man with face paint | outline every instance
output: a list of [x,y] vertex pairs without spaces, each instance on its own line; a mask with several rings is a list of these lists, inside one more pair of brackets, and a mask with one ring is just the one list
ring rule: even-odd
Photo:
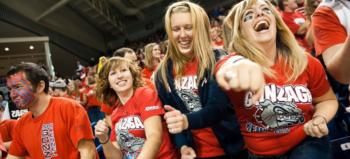
[[9,151],[8,159],[15,159],[27,156],[37,159],[56,158],[68,158],[72,159],[81,158],[95,158],[95,147],[93,141],[93,136],[88,117],[83,107],[75,101],[67,98],[51,97],[48,93],[49,81],[47,72],[39,66],[33,63],[22,63],[17,66],[11,67],[6,77],[7,81],[7,86],[10,92],[10,96],[18,108],[30,110],[20,118],[14,130],[13,140]]

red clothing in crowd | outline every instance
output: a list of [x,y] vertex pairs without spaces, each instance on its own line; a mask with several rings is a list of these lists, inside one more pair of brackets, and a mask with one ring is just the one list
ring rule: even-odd
[[[264,94],[257,103],[250,103],[252,92],[235,92],[231,91],[227,93],[233,105],[240,123],[240,128],[248,150],[254,154],[261,155],[280,155],[286,153],[305,139],[306,135],[303,129],[303,125],[312,118],[314,111],[314,106],[312,103],[312,99],[324,95],[330,88],[329,84],[326,78],[325,72],[320,62],[309,54],[307,58],[308,62],[307,67],[301,75],[293,82],[286,82],[289,75],[285,73],[286,71],[279,66],[283,65],[283,61],[278,62],[271,67],[276,73],[276,79],[265,76],[266,84],[264,90]],[[217,64],[219,68],[226,60],[235,55],[229,55]]]
[[[152,116],[161,116],[164,114],[164,110],[162,104],[159,99],[157,94],[154,90],[147,87],[143,87],[136,89],[132,97],[123,105],[118,107],[113,111],[111,119],[112,119],[112,134],[111,141],[117,141],[120,148],[123,153],[124,158],[136,158],[141,151],[144,143],[147,139],[145,133],[144,124],[143,124],[146,119]],[[163,126],[162,143],[160,149],[158,153],[157,159],[172,159],[177,158],[177,153],[171,142],[167,128],[163,122]]]
[[332,9],[324,6],[323,6],[321,7],[320,7],[314,12],[313,17],[312,27],[314,30],[314,45],[316,50],[316,54],[317,56],[324,52],[325,50],[334,45],[342,43],[346,40],[347,34],[347,33],[344,27],[340,23],[340,22],[338,18]]
[[87,111],[90,107],[97,107],[95,106],[100,107],[101,105],[101,104],[98,100],[96,96],[95,89],[94,91],[95,87],[96,86],[88,86],[84,91],[85,94],[87,94],[87,103],[85,107]]
[[0,157],[3,158],[7,155],[7,151],[4,145],[1,135],[0,136],[0,149],[1,153]]
[[59,97],[52,97],[46,111],[35,119],[30,111],[20,118],[15,128],[12,143],[10,147],[9,154],[16,156],[25,156],[27,155],[34,159],[58,158],[71,159],[76,159],[80,158],[78,147],[78,142],[83,139],[92,140],[94,139],[87,113],[81,105],[70,99]]
[[1,135],[4,142],[12,141],[13,136],[14,132],[14,129],[16,125],[18,120],[3,120],[5,121],[1,121],[0,126],[0,135]]
[[311,47],[309,46],[308,45],[305,39],[304,40],[305,35],[297,35],[297,32],[301,25],[305,23],[306,19],[306,18],[302,13],[298,12],[292,12],[294,13],[288,12],[281,12],[281,15],[283,20],[294,35],[300,46],[304,48],[309,52],[311,51]]
[[151,79],[151,77],[153,73],[156,69],[157,67],[156,66],[152,69],[146,68],[146,66],[143,70],[142,68],[142,73],[141,73],[143,78],[150,79]]

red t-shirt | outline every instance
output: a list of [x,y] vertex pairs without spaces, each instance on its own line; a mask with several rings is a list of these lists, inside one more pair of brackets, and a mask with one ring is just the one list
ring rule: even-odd
[[152,68],[154,69],[150,69],[146,68],[142,69],[142,77],[147,79],[151,79],[151,77],[153,73],[157,67]]
[[[197,77],[197,70],[199,65],[198,60],[194,59],[194,60],[187,63],[184,68],[186,68],[183,74],[180,78],[175,77],[175,83],[176,91],[187,107],[190,112],[194,112],[199,111],[203,108],[200,102],[200,98],[198,94]],[[205,128],[201,129],[191,130],[194,140],[196,147],[194,147],[195,151],[196,151],[197,157],[203,158],[210,157],[221,156],[225,154],[224,150],[221,147],[212,129],[210,128]]]
[[83,139],[92,140],[94,139],[88,116],[83,107],[73,100],[61,97],[51,97],[50,102],[46,110],[39,116],[33,119],[31,112],[26,113],[19,119],[15,128],[12,143],[10,147],[9,154],[16,156],[29,156],[34,159],[44,159],[48,158],[57,159],[76,159],[80,158],[78,147],[78,142]]
[[95,86],[88,86],[84,91],[85,94],[87,94],[87,103],[85,108],[86,108],[87,111],[90,107],[100,107],[101,105],[101,104],[98,100],[96,96],[95,90]]
[[[249,151],[258,155],[280,155],[286,153],[305,139],[306,135],[303,130],[303,125],[312,118],[314,111],[314,107],[312,103],[312,99],[324,95],[330,88],[329,84],[322,66],[318,60],[309,55],[307,57],[308,63],[307,67],[302,74],[298,77],[296,81],[287,83],[285,82],[288,76],[279,64],[283,64],[282,61],[276,64],[271,67],[276,73],[277,77],[274,79],[265,76],[266,84],[264,90],[264,94],[257,103],[250,103],[251,92],[235,92],[233,91],[227,92],[236,112],[240,125],[240,129],[245,140],[246,145]],[[217,66],[219,67],[230,57],[235,55],[229,55],[219,62]]]
[[7,155],[7,151],[4,145],[1,134],[0,137],[0,149],[1,153],[0,158],[2,158],[6,156]]
[[4,142],[12,141],[13,136],[14,132],[14,129],[17,123],[17,120],[5,120],[0,123],[0,135],[1,135]]
[[[117,141],[122,152],[123,152],[124,158],[135,158],[139,155],[146,140],[146,136],[143,122],[148,118],[152,116],[161,116],[164,114],[164,110],[156,92],[154,90],[147,87],[141,87],[136,89],[133,96],[122,106],[117,107],[113,112],[111,117],[112,121],[112,129],[113,131],[111,137],[111,141]],[[157,159],[172,159],[177,158],[177,153],[170,140],[166,125],[163,123],[162,143],[158,154]]]
[[323,6],[318,8],[317,8],[313,15],[312,23],[314,40],[314,45],[316,50],[316,54],[317,56],[322,54],[325,50],[334,45],[344,43],[346,39],[347,35],[345,28],[341,25],[339,20],[331,8]]

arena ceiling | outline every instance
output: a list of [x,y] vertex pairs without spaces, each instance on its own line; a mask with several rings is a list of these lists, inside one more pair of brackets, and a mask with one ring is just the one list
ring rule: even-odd
[[[126,41],[134,41],[143,37],[150,35],[163,28],[163,17],[167,6],[174,1],[168,0],[0,0],[0,38],[36,36],[48,36],[50,40],[51,51],[54,65],[58,65],[62,63],[67,63],[67,65],[74,65],[76,60],[80,60],[86,63],[116,48],[123,46]],[[195,0],[208,11],[219,6],[229,6],[235,2],[231,0]],[[63,67],[58,69],[66,72],[66,68]]]

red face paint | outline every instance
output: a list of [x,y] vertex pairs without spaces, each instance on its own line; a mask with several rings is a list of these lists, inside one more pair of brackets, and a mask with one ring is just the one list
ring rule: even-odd
[[24,109],[28,108],[31,103],[33,102],[35,98],[32,84],[26,79],[25,74],[24,72],[19,72],[7,78],[7,87],[9,88],[10,92],[10,96],[12,100],[16,105],[19,109]]

